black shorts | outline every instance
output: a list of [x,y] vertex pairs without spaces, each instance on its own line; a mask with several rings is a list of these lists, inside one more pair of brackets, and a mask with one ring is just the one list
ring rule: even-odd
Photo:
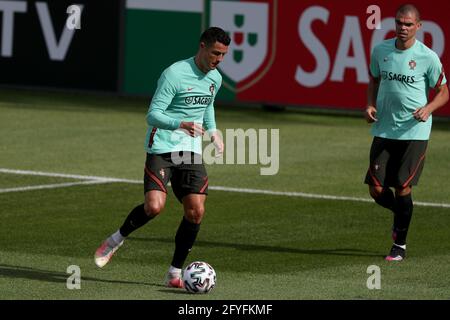
[[202,162],[202,156],[192,152],[173,152],[175,153],[153,154],[147,154],[144,172],[144,194],[151,190],[158,190],[167,193],[167,185],[170,180],[176,198],[181,202],[183,197],[189,194],[203,194],[207,195],[208,187],[208,178],[206,170]]
[[417,185],[423,168],[428,141],[426,140],[396,140],[377,137],[374,137],[370,152],[370,165],[365,178],[365,183],[374,186],[402,188],[414,185]]

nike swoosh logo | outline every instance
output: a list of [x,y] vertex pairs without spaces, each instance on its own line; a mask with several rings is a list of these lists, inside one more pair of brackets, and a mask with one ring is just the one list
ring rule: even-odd
[[194,89],[195,88],[187,88],[187,91],[190,91]]

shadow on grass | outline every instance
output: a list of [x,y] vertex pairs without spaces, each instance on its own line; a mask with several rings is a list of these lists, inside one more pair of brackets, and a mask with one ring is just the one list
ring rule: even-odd
[[[14,109],[35,109],[38,105],[40,110],[71,110],[75,111],[86,110],[112,112],[134,112],[140,114],[146,114],[151,99],[151,95],[134,96],[130,95],[119,95],[115,93],[82,91],[52,88],[12,88],[0,87],[0,104],[4,103],[14,105]],[[271,123],[278,121],[282,123],[292,122],[296,124],[300,122],[327,126],[338,118],[359,119],[361,124],[365,123],[362,109],[344,108],[333,106],[295,105],[288,105],[272,106],[280,112],[271,112],[266,110],[271,108],[264,108],[263,104],[226,101],[218,101],[215,108],[218,113],[222,112],[226,115],[236,114],[241,120],[244,115],[250,117],[246,120],[262,120]],[[433,128],[444,131],[450,131],[450,116],[435,116],[433,120]],[[311,119],[299,119],[295,114],[303,115],[331,117],[329,122],[319,118],[315,121]]]
[[[303,254],[320,255],[352,256],[365,257],[384,257],[382,253],[352,248],[343,248],[321,249],[306,249],[282,247],[262,245],[250,244],[230,243],[210,241],[196,241],[195,246],[213,248],[228,248],[246,251],[261,251],[277,253]],[[146,238],[130,237],[127,239],[135,241],[154,242],[168,243],[173,244],[174,240],[171,238]]]
[[[0,264],[0,276],[4,277],[25,279],[43,281],[47,282],[62,283],[66,283],[68,278],[71,274],[66,273],[51,271],[28,267]],[[92,277],[81,276],[81,281],[90,281],[106,283],[119,284],[143,285],[148,286],[162,287],[165,288],[165,286],[161,284],[141,282],[130,281],[101,279]]]
[[188,290],[182,289],[173,288],[169,288],[162,286],[166,289],[158,289],[157,291],[161,292],[162,293],[167,293],[183,295],[190,295],[192,294],[187,291]]

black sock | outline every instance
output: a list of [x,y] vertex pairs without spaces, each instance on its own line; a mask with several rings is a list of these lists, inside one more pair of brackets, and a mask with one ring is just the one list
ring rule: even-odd
[[140,227],[144,225],[150,220],[154,217],[149,217],[146,213],[144,209],[144,204],[143,204],[136,206],[130,213],[119,230],[122,236],[126,237],[132,232]]
[[394,219],[394,232],[396,233],[395,244],[400,245],[406,245],[406,239],[413,211],[413,203],[412,198],[410,194],[403,196],[396,196],[396,205]]
[[200,228],[200,224],[190,223],[184,216],[177,231],[175,239],[175,249],[171,265],[176,268],[180,268],[181,269],[195,241],[197,235]]
[[396,200],[394,194],[391,189],[387,188],[384,188],[383,191],[378,197],[374,199],[377,204],[381,205],[381,206],[390,210],[394,210],[395,204],[396,204]]

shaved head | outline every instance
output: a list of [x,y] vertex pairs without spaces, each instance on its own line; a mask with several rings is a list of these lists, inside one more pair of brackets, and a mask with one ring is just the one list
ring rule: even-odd
[[420,22],[421,18],[420,13],[416,6],[415,6],[411,4],[402,4],[397,10],[397,15],[401,15],[414,14],[414,15],[416,18],[416,22]]

